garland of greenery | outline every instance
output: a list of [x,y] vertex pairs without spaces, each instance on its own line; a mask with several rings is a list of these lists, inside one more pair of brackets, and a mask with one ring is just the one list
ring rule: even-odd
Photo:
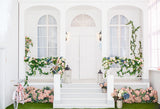
[[135,52],[137,45],[136,44],[137,36],[136,32],[140,29],[140,26],[139,26],[135,28],[134,23],[133,25],[133,21],[129,21],[129,23],[125,25],[131,25],[132,31],[131,39],[130,42],[130,46],[131,54],[129,55],[134,55],[132,56],[136,57],[136,52]]
[[122,76],[128,73],[131,75],[136,75],[134,74],[138,73],[138,76],[136,77],[141,77],[142,69],[143,65],[143,61],[144,62],[142,58],[143,58],[142,51],[142,46],[141,41],[139,41],[138,56],[137,56],[135,51],[137,46],[136,45],[137,36],[136,32],[140,29],[140,26],[139,26],[135,28],[134,23],[133,25],[133,21],[129,21],[129,23],[125,25],[130,25],[131,23],[132,33],[130,42],[130,46],[131,54],[129,54],[134,56],[134,58],[133,59],[129,58],[125,58],[117,57],[118,56],[114,57],[104,57],[102,61],[102,66],[103,66],[105,71],[105,75],[104,75],[106,78],[106,74],[109,69],[110,69],[113,64],[118,64],[120,65],[120,69],[121,70],[117,71],[118,76]]
[[[66,63],[64,58],[62,57],[51,57],[39,58],[29,57],[29,56],[27,57],[28,52],[30,51],[29,48],[31,46],[33,46],[32,40],[28,37],[25,37],[25,39],[27,39],[25,43],[25,53],[24,62],[28,65],[29,69],[29,71],[26,71],[26,75],[27,74],[24,86],[27,85],[28,85],[28,76],[31,76],[36,75],[37,70],[40,73],[38,74],[45,75],[54,74],[52,75],[59,73],[57,74],[61,74],[61,78],[65,68],[65,63]],[[49,72],[45,72],[44,73],[43,68],[48,68],[46,67],[50,67],[50,71]]]
[[143,66],[143,59],[139,58],[140,57],[135,57],[135,59],[123,58],[117,57],[117,56],[115,57],[104,57],[102,61],[103,63],[101,64],[105,67],[104,68],[106,71],[110,69],[113,64],[118,64],[120,65],[120,69],[121,70],[117,71],[118,76],[122,76],[128,73],[131,75],[135,75],[137,72],[138,74],[141,73],[141,70]]

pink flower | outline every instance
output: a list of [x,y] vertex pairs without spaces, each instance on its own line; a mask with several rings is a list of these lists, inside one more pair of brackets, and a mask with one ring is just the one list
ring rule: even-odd
[[135,100],[136,103],[141,103],[142,99],[141,101],[141,97],[136,97]]
[[138,97],[140,93],[140,91],[136,90],[135,92]]
[[140,59],[141,62],[143,62],[143,59]]

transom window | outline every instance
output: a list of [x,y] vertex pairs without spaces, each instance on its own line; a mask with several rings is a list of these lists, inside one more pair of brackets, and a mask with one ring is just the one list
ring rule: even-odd
[[38,37],[36,38],[38,38],[37,41],[38,57],[49,57],[51,56],[56,57],[57,55],[57,23],[54,17],[50,15],[45,15],[41,17],[40,18],[38,22],[37,31],[37,33]]
[[110,22],[110,27],[109,25],[110,29],[110,56],[112,57],[117,56],[124,57],[128,57],[129,55],[129,28],[126,24],[128,23],[128,19],[125,16],[121,15],[117,15],[113,16]]
[[79,14],[81,15],[76,16],[71,23],[71,26],[74,27],[95,27],[96,25],[92,17],[88,15],[84,14]]

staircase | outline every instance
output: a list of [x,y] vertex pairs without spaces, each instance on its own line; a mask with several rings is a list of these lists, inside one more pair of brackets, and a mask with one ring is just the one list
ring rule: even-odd
[[61,91],[60,96],[61,100],[58,102],[54,102],[54,108],[113,108],[114,104],[115,103],[107,101],[107,93],[102,93],[102,91],[98,84],[96,83],[74,83],[70,84],[63,84],[61,89],[59,90]]

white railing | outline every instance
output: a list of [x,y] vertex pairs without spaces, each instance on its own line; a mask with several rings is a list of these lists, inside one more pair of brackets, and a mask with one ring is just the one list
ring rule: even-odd
[[112,75],[107,75],[107,101],[114,103],[114,100],[112,96],[111,97],[111,93],[113,93],[114,89],[114,76]]
[[[60,96],[61,94],[60,87],[61,89],[60,85],[61,83],[60,76],[62,75],[58,74],[55,74],[54,77],[54,103],[60,102],[61,98]],[[54,106],[54,105],[53,104],[53,106]]]

